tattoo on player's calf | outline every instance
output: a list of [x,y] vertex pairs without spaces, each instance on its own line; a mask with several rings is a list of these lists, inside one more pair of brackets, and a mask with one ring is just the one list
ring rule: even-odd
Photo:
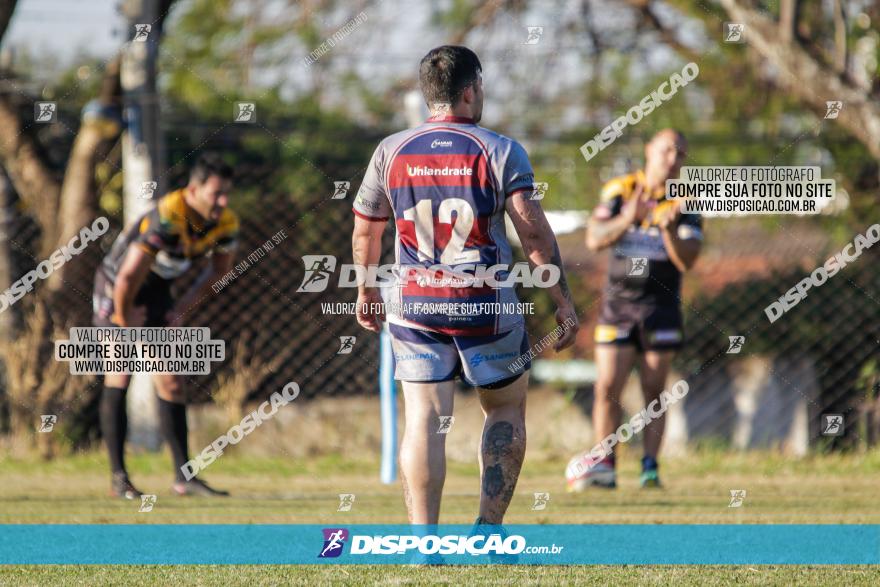
[[484,450],[490,455],[498,459],[508,455],[510,446],[513,441],[514,432],[513,425],[508,422],[502,421],[494,424],[486,431],[484,439]]
[[486,495],[491,498],[495,498],[502,494],[505,484],[503,471],[501,465],[495,465],[486,467],[483,477],[483,490]]

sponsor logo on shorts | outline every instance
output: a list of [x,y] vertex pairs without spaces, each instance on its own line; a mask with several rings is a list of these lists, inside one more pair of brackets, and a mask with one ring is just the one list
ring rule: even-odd
[[665,343],[676,343],[681,341],[683,337],[681,330],[675,329],[664,329],[662,330],[657,330],[651,333],[650,338],[652,343],[656,343],[660,344]]
[[395,360],[401,362],[415,360],[439,360],[439,355],[432,353],[411,353],[407,354],[395,354]]
[[626,338],[629,334],[629,329],[624,330],[611,325],[597,325],[594,332],[594,340],[598,343],[607,343]]
[[489,361],[513,358],[518,356],[518,352],[512,352],[488,355],[484,355],[478,352],[470,357],[469,362],[472,367],[476,367],[484,362]]

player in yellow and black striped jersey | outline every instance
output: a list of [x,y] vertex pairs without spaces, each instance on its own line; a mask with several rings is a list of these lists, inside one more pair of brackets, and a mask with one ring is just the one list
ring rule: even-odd
[[[587,247],[594,251],[609,248],[611,252],[608,275],[595,336],[598,377],[595,388],[593,419],[598,441],[613,433],[621,422],[620,393],[636,361],[647,406],[663,392],[674,353],[684,341],[680,297],[681,275],[694,264],[700,252],[702,237],[702,219],[697,215],[680,213],[679,202],[665,200],[666,181],[677,177],[686,155],[687,143],[681,132],[667,129],[656,134],[645,147],[646,169],[610,180],[603,188],[599,203],[588,222]],[[656,458],[664,428],[664,418],[658,417],[645,427],[642,487],[659,486]],[[586,485],[614,486],[616,482],[613,454],[582,468],[588,472],[572,488],[576,489]]]
[[[227,208],[232,184],[232,169],[218,155],[206,154],[198,159],[191,170],[188,185],[161,198],[154,209],[144,214],[121,233],[97,270],[93,298],[93,323],[97,326],[181,326],[187,314],[209,292],[211,284],[231,270],[238,238],[239,222],[236,214]],[[181,468],[188,460],[186,409],[183,378],[172,374],[161,374],[153,377],[158,392],[160,423],[163,435],[171,450],[175,465],[175,482],[172,489],[178,494],[224,495],[195,477],[187,481]],[[124,446],[127,424],[125,397],[131,376],[115,373],[105,375],[99,411],[102,434],[108,449],[112,474],[111,494],[134,500],[140,493],[131,483],[124,465]],[[183,295],[176,297],[172,291],[173,282],[195,267],[198,261],[207,258],[208,262],[194,282]]]

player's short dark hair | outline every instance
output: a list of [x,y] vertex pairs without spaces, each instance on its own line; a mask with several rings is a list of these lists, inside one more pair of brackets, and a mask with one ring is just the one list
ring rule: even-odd
[[223,179],[232,179],[234,174],[233,169],[228,163],[226,163],[218,153],[208,152],[200,155],[190,169],[189,180],[201,184],[205,182],[210,176],[217,176]]
[[652,140],[661,134],[666,132],[670,132],[676,136],[676,138],[686,143],[687,143],[687,139],[684,133],[680,130],[676,128],[669,127],[660,130],[651,135],[649,140]]
[[421,89],[427,104],[448,103],[452,105],[457,103],[464,89],[477,81],[479,73],[483,70],[481,64],[476,54],[468,48],[461,46],[444,45],[431,50],[421,61],[419,77]]

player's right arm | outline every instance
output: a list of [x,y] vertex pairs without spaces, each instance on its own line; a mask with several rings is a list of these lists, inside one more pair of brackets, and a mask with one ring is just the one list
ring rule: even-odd
[[615,203],[615,198],[622,199],[622,195],[617,195],[602,202],[594,210],[588,222],[586,238],[586,246],[590,251],[597,252],[614,244],[623,236],[632,224],[639,222],[647,215],[650,205],[647,195],[643,193],[642,185],[637,185],[634,189],[631,197],[624,203]]
[[133,244],[128,250],[117,274],[114,286],[113,297],[115,312],[111,319],[114,324],[125,327],[135,327],[142,326],[146,318],[146,309],[142,306],[134,307],[134,300],[149,273],[153,260],[153,256],[137,244]]
[[[364,276],[368,267],[379,263],[382,249],[382,237],[387,221],[393,214],[384,186],[383,176],[384,158],[384,145],[380,144],[374,152],[353,206],[355,220],[352,240],[353,262],[355,266],[362,267]],[[366,329],[375,332],[380,332],[382,327],[381,322],[385,320],[380,292],[376,287],[371,287],[359,280],[358,286],[359,292],[356,307],[356,316],[359,324]]]
[[[372,265],[378,264],[381,255],[382,237],[385,227],[385,222],[370,220],[356,215],[352,240],[353,260],[354,265],[366,268]],[[378,289],[359,281],[358,286],[359,293],[356,308],[356,316],[359,324],[366,329],[375,332],[381,332],[381,321],[384,321],[384,312],[378,310],[382,301],[381,296]]]

